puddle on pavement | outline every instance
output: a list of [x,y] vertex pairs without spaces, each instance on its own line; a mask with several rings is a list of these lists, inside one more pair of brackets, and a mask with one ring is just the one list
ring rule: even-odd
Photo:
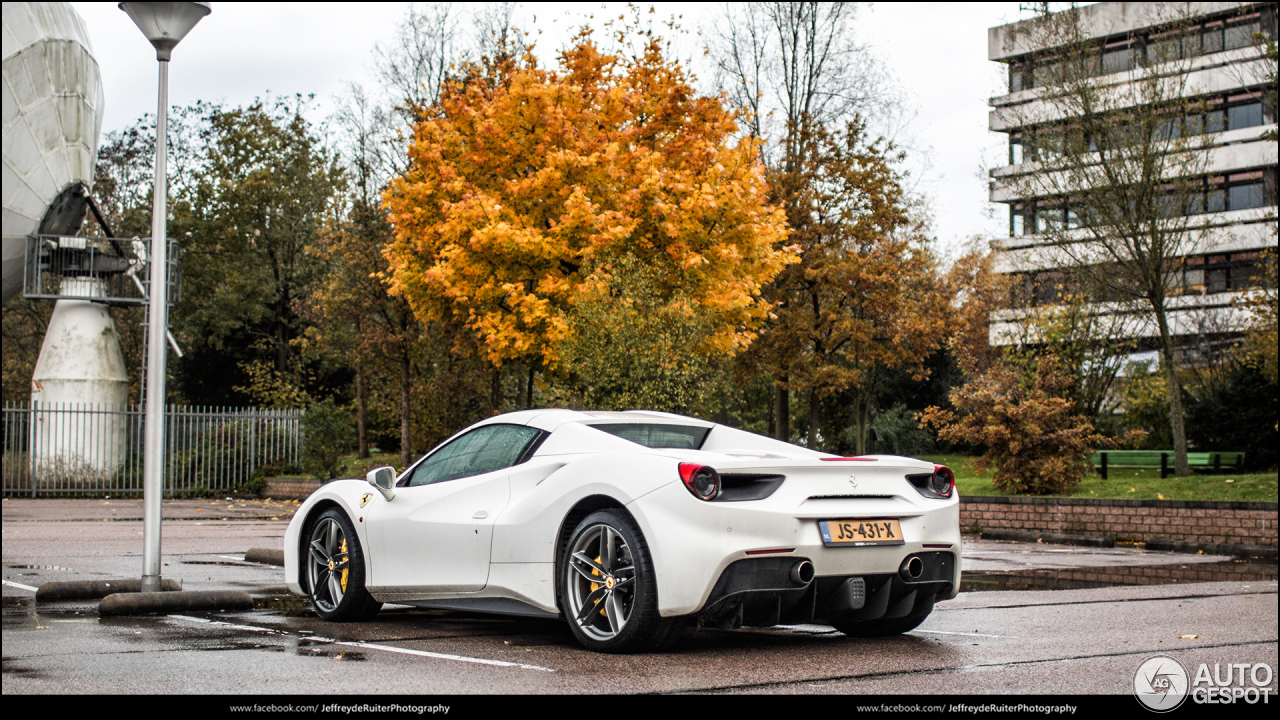
[[3,600],[3,612],[2,623],[5,630],[30,629],[47,629],[53,624],[71,623],[90,624],[100,624],[96,611],[81,607],[77,609],[73,607],[68,608],[48,609],[46,605],[38,607],[33,597],[29,596],[23,597],[5,596]]
[[285,617],[314,617],[314,612],[308,599],[300,596],[289,594],[261,596],[254,597],[254,607],[258,610],[271,610],[273,614]]
[[4,657],[2,664],[2,671],[4,675],[28,679],[42,679],[48,676],[45,673],[23,666],[15,659]]
[[342,661],[364,661],[366,658],[363,652],[345,650],[341,650],[330,645],[316,645],[300,646],[296,650],[296,655],[306,657],[312,657],[327,658]]
[[961,592],[980,591],[1072,589],[1084,589],[1131,585],[1149,585],[1228,581],[1257,582],[1278,580],[1277,561],[1273,559],[1250,558],[1214,563],[1169,564],[1040,569],[1009,571],[967,571],[962,574]]

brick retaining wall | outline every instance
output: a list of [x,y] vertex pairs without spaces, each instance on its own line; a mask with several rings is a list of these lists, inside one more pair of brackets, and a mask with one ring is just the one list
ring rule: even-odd
[[1176,540],[1196,542],[1277,546],[1277,502],[1235,502],[1109,499],[1007,496],[970,496],[961,498],[960,519],[962,528],[1001,529],[1114,537],[1121,541]]
[[281,477],[267,478],[266,488],[259,495],[276,499],[304,499],[308,497],[323,484],[319,481],[305,478]]

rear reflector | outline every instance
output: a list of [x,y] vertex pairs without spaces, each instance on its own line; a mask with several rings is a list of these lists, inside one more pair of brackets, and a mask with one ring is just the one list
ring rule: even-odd
[[773,554],[788,553],[793,552],[796,548],[779,548],[781,549],[758,550],[746,551],[746,555],[750,556],[755,555]]

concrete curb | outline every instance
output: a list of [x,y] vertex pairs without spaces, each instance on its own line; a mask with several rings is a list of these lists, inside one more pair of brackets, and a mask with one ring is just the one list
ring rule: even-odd
[[147,593],[120,593],[109,595],[102,600],[99,606],[99,616],[121,616],[190,611],[213,610],[249,610],[253,608],[253,600],[246,592],[235,590],[218,590],[214,591],[194,591]]
[[1177,552],[1194,554],[1203,551],[1204,554],[1237,556],[1244,557],[1254,556],[1268,558],[1278,558],[1277,546],[1272,546],[1214,543],[1205,543],[1171,540],[1150,540],[1145,543],[1146,550]]
[[[35,598],[38,602],[96,599],[100,599],[116,593],[138,593],[141,588],[141,578],[100,581],[61,581],[44,583],[37,589]],[[182,587],[178,582],[170,579],[163,579],[162,588],[164,592],[181,591]]]
[[284,566],[284,555],[283,550],[279,550],[267,548],[251,548],[245,553],[244,560],[247,562],[252,562],[280,566]]
[[1116,545],[1114,539],[1106,537],[1048,533],[1038,533],[1026,531],[1006,530],[984,530],[981,534],[982,539],[1028,542],[1040,542],[1052,544],[1062,544],[1092,547],[1112,548]]

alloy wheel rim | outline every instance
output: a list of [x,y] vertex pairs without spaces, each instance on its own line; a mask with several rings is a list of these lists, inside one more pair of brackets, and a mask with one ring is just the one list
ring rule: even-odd
[[347,539],[339,523],[331,517],[321,518],[313,530],[309,546],[308,577],[312,601],[318,608],[327,612],[334,612],[345,595],[349,574],[350,559]]
[[569,554],[568,601],[570,618],[587,636],[597,640],[610,640],[622,632],[630,618],[635,602],[635,567],[630,548],[617,530],[605,524],[591,526],[578,537]]

